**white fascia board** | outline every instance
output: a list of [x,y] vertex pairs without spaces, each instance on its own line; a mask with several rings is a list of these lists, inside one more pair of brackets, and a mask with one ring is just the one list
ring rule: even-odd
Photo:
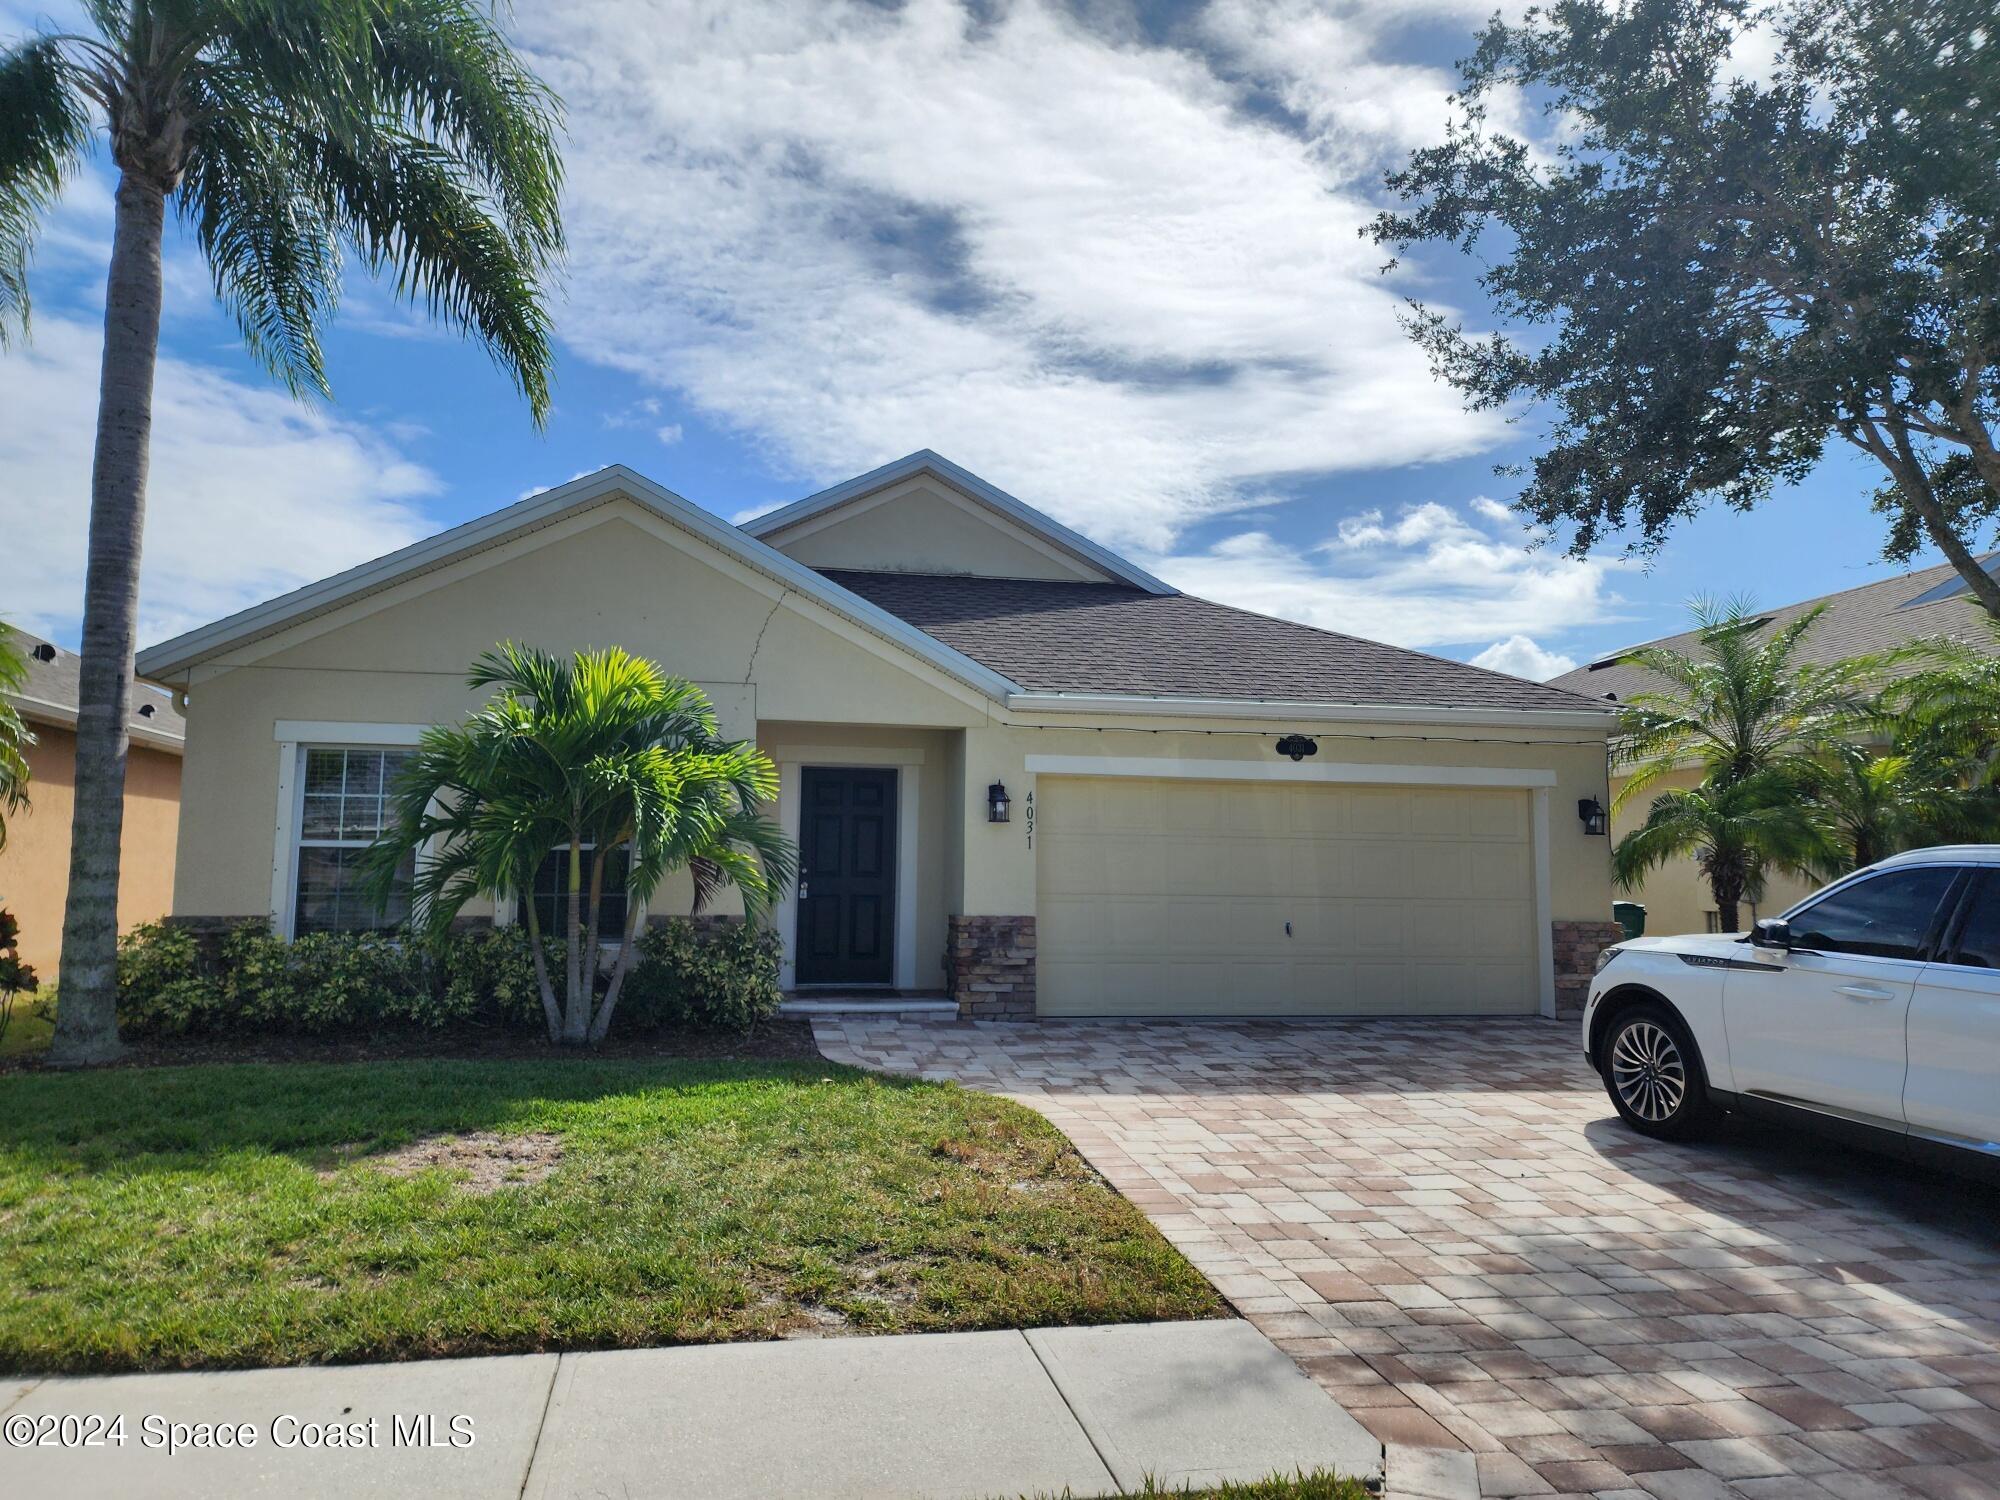
[[1113,716],[1211,718],[1274,721],[1362,722],[1399,724],[1592,729],[1605,728],[1613,722],[1616,714],[1595,710],[1514,710],[1395,705],[1336,704],[1301,701],[1134,695],[1017,692],[1006,699],[1009,711],[1024,714],[1067,714]]
[[736,560],[912,654],[996,701],[1019,689],[1016,683],[624,466],[616,464],[379,558],[139,652],[138,674],[151,678],[172,678],[206,658],[550,524],[566,516],[623,496]]
[[[74,729],[78,720],[78,710],[73,706],[20,694],[6,693],[0,696],[16,707],[24,719]],[[128,724],[128,737],[132,742],[178,755],[185,753],[185,737]]]
[[740,530],[762,540],[855,499],[927,471],[1038,535],[1118,579],[1157,595],[1172,595],[1180,591],[1031,506],[926,448],[781,508],[745,521]]
[[1524,789],[1547,789],[1558,783],[1555,771],[1542,769],[1365,763],[1217,760],[1138,756],[1030,755],[1025,758],[1025,770],[1037,775],[1166,779]]
[[336,721],[277,720],[274,725],[273,740],[280,743],[390,747],[417,746],[430,726],[418,724]]

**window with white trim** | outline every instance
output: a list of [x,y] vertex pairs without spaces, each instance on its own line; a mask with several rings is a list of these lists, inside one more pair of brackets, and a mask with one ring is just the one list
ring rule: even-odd
[[296,840],[293,921],[293,934],[394,929],[408,918],[415,852],[405,855],[396,889],[380,909],[362,887],[362,857],[392,814],[391,794],[394,777],[411,755],[411,750],[352,747],[305,747],[302,752],[302,782]]

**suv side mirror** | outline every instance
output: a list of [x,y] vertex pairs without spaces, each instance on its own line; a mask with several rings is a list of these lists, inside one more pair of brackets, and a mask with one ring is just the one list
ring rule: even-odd
[[1788,921],[1779,917],[1755,921],[1750,938],[1752,944],[1759,947],[1788,950],[1793,946],[1791,929]]

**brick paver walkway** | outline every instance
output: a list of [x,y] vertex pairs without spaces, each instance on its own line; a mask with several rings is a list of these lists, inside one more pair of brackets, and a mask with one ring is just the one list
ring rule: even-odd
[[1756,1126],[1694,1148],[1649,1142],[1622,1127],[1581,1059],[1570,1022],[1484,1021],[1281,1024],[841,1022],[815,1027],[827,1056],[879,1069],[953,1079],[1022,1100],[1046,1114],[1259,1326],[1385,1441],[1471,1448],[1485,1495],[1890,1500],[2000,1497],[2000,1193]]

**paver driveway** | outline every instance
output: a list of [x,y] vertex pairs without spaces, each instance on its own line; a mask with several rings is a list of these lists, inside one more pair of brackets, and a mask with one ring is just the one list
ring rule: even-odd
[[1240,1308],[1384,1440],[1473,1449],[1485,1494],[1695,1497],[2000,1497],[2000,1193],[1753,1125],[1696,1148],[1649,1142],[1622,1127],[1581,1059],[1570,1022],[1486,1020],[1285,1024],[820,1022],[822,1051],[868,1067],[952,1079],[1017,1098],[1046,1113]]

